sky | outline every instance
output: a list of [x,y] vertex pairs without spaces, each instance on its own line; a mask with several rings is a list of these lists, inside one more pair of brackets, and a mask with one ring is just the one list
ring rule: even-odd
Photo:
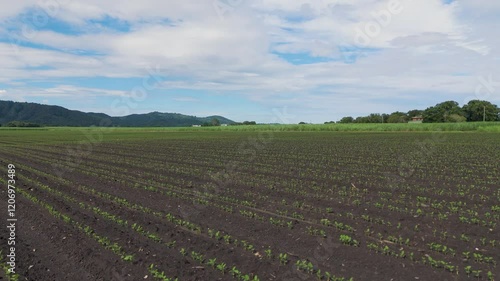
[[454,100],[462,104],[474,99],[488,100],[500,106],[500,1],[490,0],[293,0],[150,0],[132,1],[92,0],[34,0],[12,1],[0,0],[0,99],[58,105],[87,112],[101,112],[114,116],[153,112],[173,112],[198,116],[221,115],[236,121],[250,120],[265,123],[320,123],[345,117],[425,108],[447,100]]

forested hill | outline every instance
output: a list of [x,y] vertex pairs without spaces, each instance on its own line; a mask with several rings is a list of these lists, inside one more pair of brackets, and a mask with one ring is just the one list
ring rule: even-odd
[[75,110],[71,110],[58,106],[45,105],[33,103],[6,101],[0,101],[0,124],[4,126],[10,122],[17,121],[46,126],[97,126],[105,124],[109,126],[136,127],[176,127],[196,125],[209,124],[217,119],[220,124],[233,124],[233,121],[221,116],[198,117],[185,115],[176,113],[165,113],[155,112],[144,114],[135,114],[122,117],[112,117],[102,113],[87,113]]

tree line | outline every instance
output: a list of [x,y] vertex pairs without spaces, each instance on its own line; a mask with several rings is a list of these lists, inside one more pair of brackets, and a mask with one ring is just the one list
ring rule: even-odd
[[446,101],[427,108],[424,110],[419,110],[417,109],[406,112],[401,112],[397,111],[390,114],[385,114],[373,113],[367,116],[362,116],[355,118],[350,116],[344,117],[339,122],[329,121],[324,124],[333,123],[406,123],[410,121],[415,117],[422,117],[424,123],[466,122],[489,121],[500,121],[500,110],[498,106],[487,101],[477,100],[472,100],[460,107],[458,102],[454,101]]
[[[39,124],[30,122],[16,121],[12,121],[2,125],[4,126],[2,127],[43,127]],[[2,126],[1,123],[0,126]]]

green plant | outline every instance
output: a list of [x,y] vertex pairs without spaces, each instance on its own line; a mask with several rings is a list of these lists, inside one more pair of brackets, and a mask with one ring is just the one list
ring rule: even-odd
[[272,253],[271,249],[267,249],[265,250],[264,250],[266,257],[271,258],[272,258]]
[[234,277],[238,277],[242,274],[241,273],[234,265],[231,270],[228,272]]
[[468,236],[462,233],[460,239],[463,241],[468,242],[470,239]]
[[468,260],[469,258],[470,260],[470,252],[464,252],[462,253],[464,257],[464,258]]
[[194,251],[192,251],[191,254],[191,258],[192,258],[196,261],[200,263],[203,263],[204,259],[204,256],[200,253],[198,253]]
[[217,270],[218,270],[222,272],[224,274],[226,270],[226,266],[227,267],[225,263],[220,263],[216,266]]
[[320,222],[321,224],[327,226],[331,226],[332,224],[330,220],[325,218],[326,219],[321,219]]
[[122,260],[127,261],[133,261],[134,257],[133,255],[123,255],[121,256]]
[[472,272],[472,266],[468,265],[470,266],[465,266],[464,269],[467,275],[467,276],[471,276],[470,275]]
[[356,240],[347,235],[342,234],[339,239],[342,244],[347,245],[358,247],[359,246],[359,242]]
[[312,263],[306,260],[298,260],[296,263],[297,269],[300,270],[310,273],[313,273],[314,271],[314,267]]
[[218,259],[214,258],[211,258],[213,259],[209,259],[207,262],[207,265],[212,266],[210,267],[215,268],[217,264],[216,260]]
[[280,253],[279,256],[280,263],[283,265],[286,265],[288,262],[288,255],[284,253]]
[[162,271],[160,272],[156,267],[154,264],[151,264],[148,269],[152,276],[157,279],[164,281],[176,281],[179,279],[175,278],[177,279],[168,278],[164,272]]

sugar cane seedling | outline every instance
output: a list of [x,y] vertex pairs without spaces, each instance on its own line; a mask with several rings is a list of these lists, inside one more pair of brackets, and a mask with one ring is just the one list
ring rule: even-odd
[[249,244],[244,248],[247,250],[251,252],[254,252],[255,251],[255,247],[251,244]]
[[401,250],[399,254],[400,259],[401,258],[405,258],[406,256],[406,254],[404,250]]
[[233,277],[238,277],[242,274],[241,273],[236,267],[237,266],[233,266],[229,272]]
[[280,253],[279,256],[280,263],[283,265],[286,265],[288,262],[288,255],[284,253]]
[[419,224],[416,224],[414,227],[414,231],[417,232],[421,229],[419,229]]
[[271,258],[272,258],[272,252],[270,248],[269,248],[265,250],[264,250],[266,257]]
[[194,251],[191,252],[191,257],[196,261],[200,263],[203,263],[204,259],[204,256],[200,253],[198,253]]
[[487,242],[486,244],[486,238],[482,237],[484,238],[480,238],[480,239],[482,246],[486,246]]
[[468,265],[470,266],[465,266],[464,269],[468,277],[469,276],[470,278],[470,274],[472,273],[472,266]]
[[164,272],[162,271],[160,272],[156,267],[154,264],[151,264],[148,269],[148,270],[154,278],[164,281],[176,281],[179,279],[175,278],[177,279],[168,278]]
[[383,254],[385,255],[389,255],[391,251],[390,250],[390,249],[386,244],[382,249]]
[[186,256],[187,254],[187,252],[185,248],[181,248],[180,251],[181,255]]
[[465,259],[469,260],[470,258],[470,252],[463,252],[462,255],[463,255]]
[[470,239],[468,236],[463,233],[462,232],[460,239],[463,241],[468,242]]
[[329,226],[331,225],[331,221],[330,220],[325,218],[326,219],[321,219],[320,222],[322,225]]
[[225,272],[226,270],[226,266],[227,267],[225,263],[219,263],[217,266],[217,270],[221,271],[224,275]]
[[355,247],[359,246],[359,242],[356,240],[347,235],[342,234],[339,239],[342,244],[346,245],[355,246]]
[[323,278],[323,276],[321,270],[317,270],[316,272],[316,276],[318,280],[322,280]]
[[134,256],[132,255],[122,255],[121,258],[122,260],[127,261],[133,261]]
[[207,262],[207,265],[212,266],[210,267],[215,268],[217,264],[216,260],[218,259],[214,258],[211,258],[213,259],[209,259]]

